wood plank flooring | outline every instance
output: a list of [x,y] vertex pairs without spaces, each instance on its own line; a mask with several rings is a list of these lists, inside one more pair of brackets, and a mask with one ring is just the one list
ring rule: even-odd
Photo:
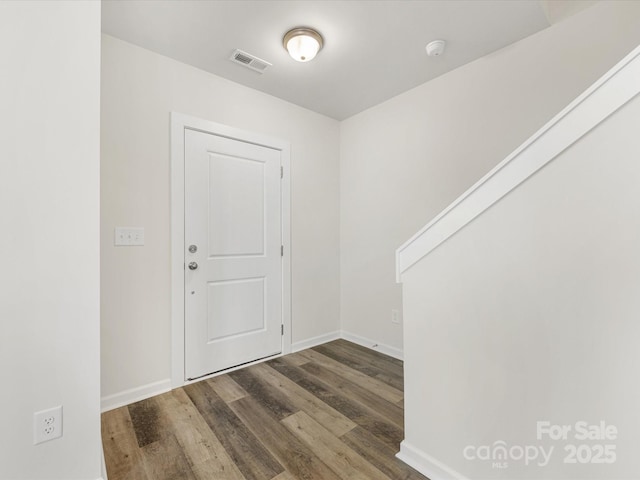
[[426,478],[394,457],[403,435],[403,369],[401,361],[343,340],[332,342],[196,383],[102,414],[102,435],[109,480],[292,480],[297,479],[342,480],[351,479],[374,480],[417,480]]

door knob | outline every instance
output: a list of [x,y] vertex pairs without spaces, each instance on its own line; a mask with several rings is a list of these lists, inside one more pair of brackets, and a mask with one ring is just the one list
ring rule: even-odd
[[195,262],[191,262],[188,264],[188,268],[191,270],[196,270],[198,268],[198,264]]

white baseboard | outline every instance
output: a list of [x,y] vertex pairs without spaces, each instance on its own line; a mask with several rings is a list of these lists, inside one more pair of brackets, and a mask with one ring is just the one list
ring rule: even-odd
[[301,341],[292,344],[292,352],[296,352],[329,342],[338,339],[343,339],[371,349],[401,360],[403,359],[403,350],[386,345],[364,337],[345,331],[335,331]]
[[403,360],[403,350],[383,344],[375,341],[346,331],[342,331],[340,337],[340,338],[377,351],[400,360]]
[[422,474],[431,480],[468,480],[468,478],[438,460],[412,446],[404,440],[400,445],[400,451],[396,457]]
[[341,338],[341,331],[335,331],[329,333],[307,339],[302,341],[296,342],[292,344],[292,353],[296,352],[316,346],[325,343]]
[[[166,379],[161,381],[155,382],[101,398],[101,411],[103,412],[111,410],[157,395],[168,392],[172,389],[171,379]],[[292,353],[316,346],[325,343],[341,338],[341,331],[335,331],[298,342],[292,344]],[[256,363],[260,363],[265,360],[263,359],[231,369],[225,370],[224,373],[228,373],[235,370],[249,366]],[[190,382],[185,382],[185,385],[216,376],[220,373],[215,373],[208,376],[199,378]]]
[[171,390],[171,379],[166,379],[152,383],[107,396],[101,398],[101,411],[104,412],[148,398],[167,392]]
[[[314,337],[301,341],[292,344],[292,352],[296,352],[341,338],[357,344],[380,352],[398,359],[403,359],[403,354],[402,350],[344,331],[336,331]],[[170,379],[166,379],[107,396],[101,398],[101,411],[104,412],[130,404],[157,395],[170,391],[172,387]]]

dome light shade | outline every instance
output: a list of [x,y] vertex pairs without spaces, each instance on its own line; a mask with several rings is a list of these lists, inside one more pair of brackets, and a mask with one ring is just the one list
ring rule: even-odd
[[300,62],[307,62],[313,59],[323,47],[323,38],[318,32],[310,28],[303,27],[299,27],[293,29],[286,33],[283,39],[283,45],[293,59]]

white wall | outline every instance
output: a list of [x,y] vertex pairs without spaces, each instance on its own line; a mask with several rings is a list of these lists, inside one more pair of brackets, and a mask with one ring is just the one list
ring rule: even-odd
[[[108,36],[103,36],[102,83],[102,162],[101,166],[102,238],[102,396],[111,396],[170,378],[170,237],[169,112],[174,111],[239,128],[280,138],[291,142],[292,264],[292,343],[339,330],[339,122]],[[145,228],[145,246],[132,248],[113,247],[114,226],[141,226]]]
[[391,323],[391,309],[401,310],[401,290],[394,277],[394,250],[559,111],[640,42],[640,2],[603,2],[545,30],[425,84],[342,122],[340,184],[341,206],[341,317],[343,330],[397,348],[402,348],[402,328]]
[[[406,361],[406,442],[469,478],[565,478],[596,479],[637,478],[640,464],[636,446],[640,445],[640,387],[636,377],[640,367],[640,352],[637,345],[640,337],[640,254],[640,203],[638,199],[640,144],[640,96],[636,98],[402,275],[406,320],[405,343],[411,358]],[[498,439],[512,445],[555,447],[549,465],[545,468],[510,460],[506,469],[493,469],[491,462],[464,459],[462,450],[467,446],[493,445]],[[614,445],[617,459],[613,464],[564,464],[566,444]],[[577,421],[598,424],[601,420],[618,428],[617,439],[584,441],[575,438]],[[547,436],[537,439],[536,426],[539,420],[573,427],[566,440],[550,441]]]
[[[37,479],[94,480],[101,475],[99,329],[99,132],[100,4],[96,2],[5,2],[0,2],[0,56],[2,67],[0,78],[0,216],[2,220],[0,240],[0,352],[2,429],[0,433],[0,479]],[[63,405],[63,438],[33,446],[33,412]]]

